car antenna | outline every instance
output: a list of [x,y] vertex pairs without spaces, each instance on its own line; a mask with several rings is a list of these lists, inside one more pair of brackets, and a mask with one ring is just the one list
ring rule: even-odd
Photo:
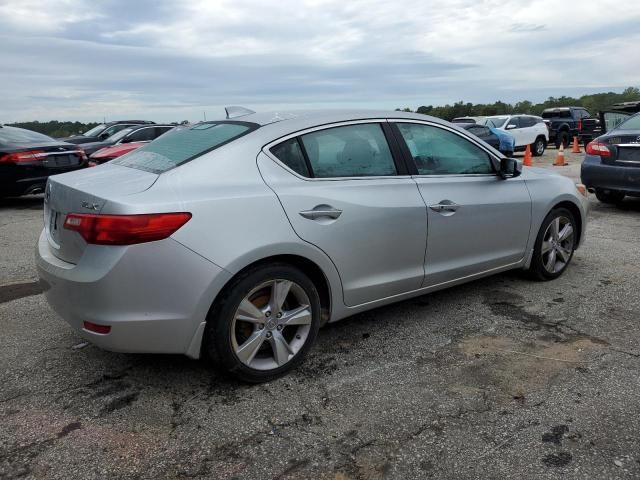
[[228,119],[235,118],[256,113],[255,111],[239,106],[229,106],[225,107],[226,117]]

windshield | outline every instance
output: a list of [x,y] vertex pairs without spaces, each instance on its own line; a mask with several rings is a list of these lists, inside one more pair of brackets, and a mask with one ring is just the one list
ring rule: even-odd
[[121,157],[112,163],[160,174],[174,168],[232,141],[244,135],[258,127],[254,124],[235,122],[204,122],[187,129],[173,129],[147,145]]
[[101,124],[97,126],[84,133],[83,135],[87,137],[96,137],[105,129],[106,125],[102,124]]
[[490,127],[499,128],[505,123],[508,117],[490,117],[485,120],[485,125]]
[[128,134],[135,130],[134,128],[130,127],[122,130],[108,137],[106,141],[115,143],[120,140]]
[[637,115],[632,116],[622,123],[616,127],[616,130],[640,130],[640,114],[635,114]]
[[0,144],[25,143],[23,144],[34,143],[50,143],[55,141],[53,139],[45,135],[29,130],[20,128],[4,126],[5,127],[0,128]]

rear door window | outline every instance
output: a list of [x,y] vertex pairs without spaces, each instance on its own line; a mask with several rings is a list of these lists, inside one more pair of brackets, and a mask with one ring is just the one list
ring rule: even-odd
[[153,140],[156,136],[156,127],[146,127],[134,131],[125,138],[126,142],[136,142],[149,141]]
[[395,163],[381,125],[377,123],[366,123],[368,124],[353,125],[331,128],[314,132],[301,136],[301,140],[312,170],[313,176],[317,178],[386,176],[397,175]]
[[116,160],[111,163],[159,174],[177,167],[243,136],[258,128],[257,124],[246,122],[204,122],[189,128],[171,130],[154,141]]

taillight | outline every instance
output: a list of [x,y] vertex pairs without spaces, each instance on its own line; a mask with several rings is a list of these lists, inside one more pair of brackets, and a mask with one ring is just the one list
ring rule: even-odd
[[39,150],[28,150],[26,151],[9,153],[2,156],[0,156],[0,163],[13,163],[32,162],[40,160],[45,156],[46,156],[46,152]]
[[111,330],[111,326],[108,325],[96,324],[92,322],[84,321],[83,324],[83,328],[89,331],[100,334],[109,334]]
[[107,215],[71,213],[65,217],[64,228],[70,230],[78,232],[88,244],[111,245],[128,245],[161,240],[167,238],[179,229],[193,216],[189,213],[169,213],[126,215]]
[[582,129],[582,120],[578,120],[577,127],[577,128],[580,132]]
[[586,149],[586,153],[592,155],[597,155],[603,157],[609,157],[612,155],[607,145],[603,143],[595,141],[591,141],[593,142],[588,143]]
[[88,159],[88,158],[85,151],[82,148],[78,147],[78,149],[73,152],[77,153],[80,156],[83,161],[89,160]]

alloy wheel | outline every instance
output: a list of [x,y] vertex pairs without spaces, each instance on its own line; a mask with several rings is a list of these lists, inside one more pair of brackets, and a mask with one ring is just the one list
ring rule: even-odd
[[544,234],[541,250],[542,259],[542,263],[546,271],[553,274],[562,271],[568,263],[571,257],[574,246],[574,229],[570,219],[564,216],[556,216],[548,226]]
[[272,370],[287,364],[303,347],[311,331],[312,317],[311,301],[302,287],[293,281],[282,279],[275,279],[260,284],[251,290],[244,298],[236,310],[231,328],[231,341],[234,353],[244,365],[257,370]]

